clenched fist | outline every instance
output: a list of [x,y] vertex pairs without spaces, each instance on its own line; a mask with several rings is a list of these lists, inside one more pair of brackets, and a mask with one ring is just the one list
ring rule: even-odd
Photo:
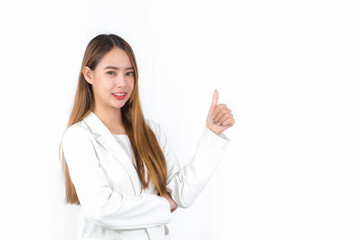
[[163,197],[167,199],[170,205],[170,209],[171,213],[175,211],[178,207],[175,201],[173,200],[169,194],[170,193],[166,193]]

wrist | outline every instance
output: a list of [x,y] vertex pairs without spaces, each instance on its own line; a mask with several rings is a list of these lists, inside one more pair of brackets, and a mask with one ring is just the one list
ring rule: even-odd
[[213,130],[207,125],[206,126],[207,128],[215,134],[219,136],[220,136],[220,133],[218,133]]

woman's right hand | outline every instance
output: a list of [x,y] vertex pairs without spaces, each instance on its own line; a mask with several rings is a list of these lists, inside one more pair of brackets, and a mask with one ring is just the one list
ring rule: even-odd
[[166,193],[163,197],[165,197],[169,202],[171,210],[171,213],[175,211],[177,208],[178,207],[174,200],[173,200],[169,194],[170,193]]

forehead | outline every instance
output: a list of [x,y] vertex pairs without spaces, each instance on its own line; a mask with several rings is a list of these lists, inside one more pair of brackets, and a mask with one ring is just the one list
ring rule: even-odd
[[117,47],[114,47],[114,48],[104,55],[100,61],[99,64],[102,68],[108,66],[112,66],[120,68],[125,68],[130,67],[132,66],[129,58],[127,54],[124,50]]

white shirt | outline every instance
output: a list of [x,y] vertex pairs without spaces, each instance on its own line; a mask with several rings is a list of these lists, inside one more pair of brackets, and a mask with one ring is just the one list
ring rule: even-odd
[[132,164],[136,167],[136,161],[134,155],[128,135],[124,134],[112,134],[119,144],[126,152],[131,160],[132,160]]

